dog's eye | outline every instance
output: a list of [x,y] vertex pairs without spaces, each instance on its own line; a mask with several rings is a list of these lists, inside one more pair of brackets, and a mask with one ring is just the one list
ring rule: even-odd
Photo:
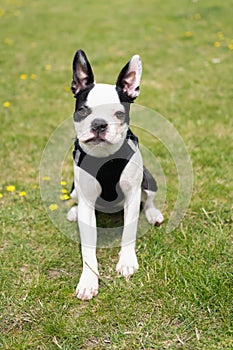
[[115,115],[118,119],[122,119],[121,120],[125,118],[125,113],[122,111],[117,111],[115,114]]
[[90,114],[91,114],[91,109],[86,106],[81,106],[75,113],[75,120],[78,121],[79,121],[85,118]]
[[86,107],[87,106],[83,106],[78,109],[78,113],[81,117],[85,118],[86,117],[91,113],[90,108]]

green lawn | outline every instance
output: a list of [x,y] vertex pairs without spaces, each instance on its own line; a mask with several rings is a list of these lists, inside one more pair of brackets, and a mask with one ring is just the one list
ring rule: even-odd
[[[232,99],[232,60],[233,48],[232,15],[233,1],[195,0],[164,1],[160,0],[137,1],[56,1],[2,0],[0,4],[0,119],[1,123],[0,174],[0,205],[1,299],[0,320],[1,324],[0,349],[75,349],[126,349],[195,349],[233,349],[233,267],[232,202],[233,194],[232,171]],[[140,269],[128,282],[116,276],[115,269],[119,248],[98,249],[99,269],[101,277],[99,296],[89,302],[81,302],[73,295],[81,270],[80,246],[58,230],[47,214],[49,203],[44,203],[40,197],[39,178],[40,162],[44,148],[52,133],[62,122],[73,114],[74,100],[69,90],[73,55],[77,48],[83,48],[91,60],[97,82],[114,83],[119,71],[135,52],[141,55],[144,67],[141,94],[136,103],[158,112],[171,122],[182,138],[192,159],[194,180],[192,200],[182,223],[172,232],[166,233],[166,226],[177,197],[178,179],[176,167],[166,147],[157,140],[147,141],[142,134],[142,143],[154,153],[166,179],[166,200],[163,210],[165,225],[160,228],[151,228],[136,242]],[[64,176],[68,190],[72,182],[72,154],[67,154]]]

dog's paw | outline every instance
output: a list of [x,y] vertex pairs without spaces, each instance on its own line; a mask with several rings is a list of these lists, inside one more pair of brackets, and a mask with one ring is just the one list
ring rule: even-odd
[[155,226],[159,226],[164,222],[164,218],[161,212],[157,209],[153,207],[146,209],[145,210],[145,214],[147,219],[150,224]]
[[132,249],[123,248],[123,250],[119,253],[120,257],[118,263],[116,267],[116,271],[127,279],[137,271],[139,267],[135,251],[136,250]]
[[77,208],[78,208],[77,206],[73,206],[69,211],[67,214],[67,220],[71,222],[76,222],[78,218]]
[[78,299],[83,300],[89,300],[91,299],[98,294],[98,275],[93,272],[89,269],[85,268],[83,271],[76,289],[76,295]]

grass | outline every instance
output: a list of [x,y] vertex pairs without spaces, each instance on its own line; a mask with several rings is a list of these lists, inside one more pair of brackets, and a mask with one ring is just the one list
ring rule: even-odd
[[[1,175],[0,187],[1,233],[1,325],[0,346],[4,349],[156,349],[233,349],[232,299],[232,167],[232,75],[232,21],[230,9],[233,3],[214,0],[198,1],[181,0],[177,2],[159,1],[120,1],[76,2],[68,0],[64,3],[55,1],[2,0],[0,8],[0,61]],[[71,80],[71,64],[74,51],[80,47],[86,51],[93,65],[97,82],[113,83],[123,65],[133,54],[138,53],[142,56],[144,67],[142,91],[137,103],[157,111],[168,119],[180,133],[192,158],[194,173],[194,186],[192,200],[185,218],[179,227],[167,235],[165,228],[152,228],[136,243],[140,269],[128,282],[116,277],[114,270],[117,260],[118,248],[98,250],[101,279],[100,295],[89,302],[80,302],[73,295],[81,269],[80,246],[57,230],[47,215],[38,186],[39,165],[43,150],[51,134],[57,126],[73,113],[73,100],[68,88]],[[168,151],[158,142],[153,142],[150,147],[166,175],[167,195],[164,213],[167,221],[176,200],[177,182],[176,170]],[[17,187],[13,193],[6,190],[9,184]],[[68,170],[66,182],[72,183]],[[27,196],[19,195],[23,190]]]

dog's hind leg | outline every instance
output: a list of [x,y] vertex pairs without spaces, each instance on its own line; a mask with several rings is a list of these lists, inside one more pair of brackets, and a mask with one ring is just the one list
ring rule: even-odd
[[162,214],[160,210],[156,209],[154,203],[154,199],[156,195],[157,190],[157,186],[156,182],[153,177],[145,167],[143,169],[142,194],[142,195],[141,199],[146,217],[149,223],[156,226],[160,226],[163,223],[164,219]]

